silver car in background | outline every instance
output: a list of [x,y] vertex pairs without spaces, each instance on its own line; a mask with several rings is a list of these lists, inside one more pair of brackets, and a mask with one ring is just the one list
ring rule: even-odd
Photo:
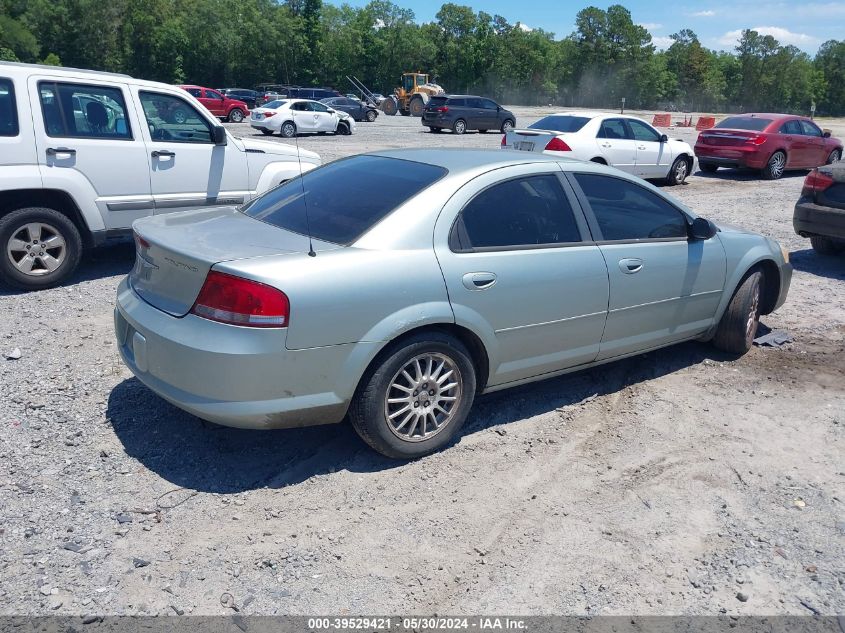
[[261,429],[341,422],[347,415],[364,440],[386,456],[411,459],[448,445],[463,424],[475,396],[694,339],[707,340],[734,354],[749,350],[761,314],[768,314],[784,303],[792,275],[787,254],[772,240],[737,228],[718,227],[642,180],[606,166],[522,152],[455,150],[399,150],[356,156],[328,164],[280,186],[243,207],[192,211],[136,221],[137,262],[118,290],[115,317],[116,336],[124,362],[141,381],[166,400],[199,417],[224,425]]

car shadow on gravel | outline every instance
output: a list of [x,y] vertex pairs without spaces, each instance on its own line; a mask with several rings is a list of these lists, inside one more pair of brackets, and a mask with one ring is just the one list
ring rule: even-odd
[[[134,377],[118,384],[109,395],[107,415],[127,454],[164,479],[186,489],[227,494],[262,488],[277,488],[300,483],[313,476],[344,470],[355,472],[374,472],[401,466],[404,462],[386,458],[376,453],[363,443],[348,423],[297,429],[258,431],[227,428],[207,423],[166,403]],[[721,361],[732,359],[707,344],[688,343],[583,371],[480,397],[475,403],[460,437],[578,403],[584,399],[616,392],[634,384],[659,377],[702,362],[706,359]]]
[[811,248],[790,252],[790,260],[795,270],[815,275],[832,279],[845,281],[845,256],[841,255],[822,255],[818,253]]
[[[757,170],[734,168],[723,168],[714,173],[709,173],[699,169],[692,174],[696,177],[718,180],[745,181],[756,181],[767,182]],[[798,179],[804,179],[810,170],[791,170],[781,175],[781,180]]]

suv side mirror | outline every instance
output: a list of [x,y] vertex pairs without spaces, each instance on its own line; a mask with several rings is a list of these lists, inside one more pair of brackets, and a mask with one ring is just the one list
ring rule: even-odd
[[669,139],[667,135],[666,134],[662,134],[660,137],[659,142],[661,143],[665,143],[669,141]]
[[218,125],[213,127],[212,134],[213,141],[215,145],[220,146],[226,146],[228,141],[225,128],[222,126]]
[[701,217],[697,217],[692,223],[689,229],[689,235],[692,240],[705,240],[710,239],[716,235],[717,230],[714,224],[710,221]]

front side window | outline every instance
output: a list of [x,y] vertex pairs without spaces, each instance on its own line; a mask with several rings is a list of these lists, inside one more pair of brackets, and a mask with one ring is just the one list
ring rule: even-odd
[[205,91],[207,99],[208,98],[210,98],[219,100],[223,100],[224,98],[220,93],[212,90],[207,90]]
[[127,122],[125,101],[121,90],[113,87],[51,82],[39,82],[39,95],[47,134],[52,137],[110,139],[117,140],[132,140],[132,135]]
[[497,104],[491,100],[487,99],[481,99],[482,106],[484,109],[491,110],[497,110],[498,108],[498,104]]
[[10,79],[0,78],[0,136],[7,136],[12,137],[19,135],[19,126],[14,88],[12,81]]
[[318,102],[313,102],[310,104],[312,110],[318,112],[328,112],[328,109],[326,105]]
[[609,119],[602,122],[598,136],[598,138],[613,139],[632,139],[624,120],[620,119]]
[[803,135],[810,136],[821,137],[822,133],[820,129],[813,123],[809,121],[803,120],[798,120],[799,123],[802,129]]
[[212,125],[204,119],[193,106],[183,99],[171,95],[142,91],[140,97],[142,108],[150,131],[151,139],[159,141],[191,143],[213,143]]
[[635,140],[650,142],[659,142],[660,136],[653,128],[637,120],[629,119],[627,122],[631,129]]
[[539,175],[510,180],[492,186],[480,193],[464,207],[457,225],[459,233],[465,237],[469,244],[464,244],[461,238],[461,249],[512,248],[580,242],[581,236],[573,211],[557,177],[553,175]]
[[198,88],[187,88],[184,90],[196,98],[201,98],[202,96],[202,90]]
[[603,239],[608,241],[661,239],[666,238],[687,238],[687,222],[680,211],[652,191],[629,181],[604,175],[576,173],[575,178],[587,198],[598,223]]
[[399,159],[362,155],[333,162],[284,183],[243,207],[243,213],[274,226],[304,235],[310,233],[316,239],[339,244],[351,244],[406,201],[444,176],[448,171],[441,167]]

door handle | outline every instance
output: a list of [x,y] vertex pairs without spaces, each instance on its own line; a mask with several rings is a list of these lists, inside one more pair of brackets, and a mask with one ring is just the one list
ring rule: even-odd
[[467,289],[475,291],[487,289],[493,286],[497,279],[496,274],[491,272],[475,272],[463,274],[462,283]]
[[47,156],[55,156],[59,154],[64,154],[75,155],[77,150],[71,148],[61,147],[56,148],[50,147],[46,149]]
[[637,146],[637,149],[640,150],[645,150],[648,148],[644,146]]
[[644,264],[642,259],[636,258],[625,258],[619,261],[619,267],[622,272],[626,274],[633,274],[638,272],[642,269]]
[[609,143],[604,143],[600,146],[607,148],[611,147],[611,144]]
[[153,158],[172,157],[176,156],[174,152],[167,150],[155,150],[150,153]]

